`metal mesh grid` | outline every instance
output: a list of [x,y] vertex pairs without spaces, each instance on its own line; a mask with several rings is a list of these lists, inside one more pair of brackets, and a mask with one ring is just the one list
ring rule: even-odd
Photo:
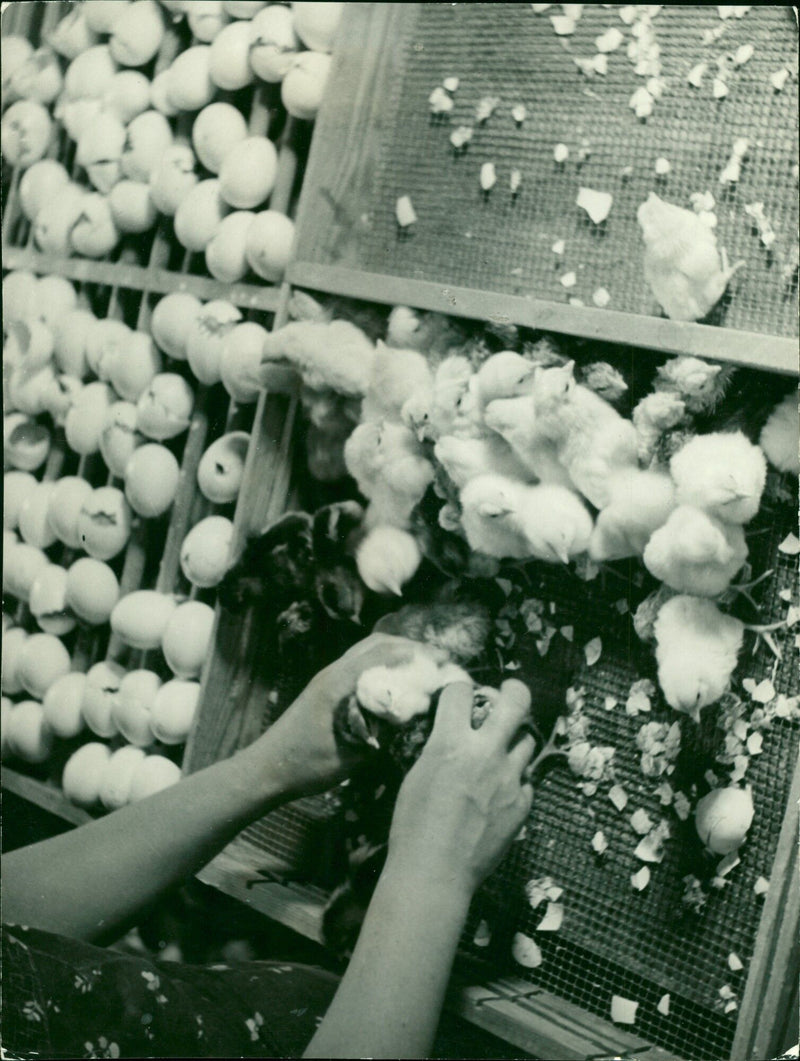
[[[632,34],[613,5],[587,5],[572,37],[555,37],[548,13],[535,16],[529,4],[420,4],[414,25],[396,47],[402,50],[401,72],[385,127],[361,250],[363,267],[381,273],[561,301],[576,297],[591,306],[593,292],[602,285],[611,294],[609,308],[650,315],[661,314],[642,277],[642,243],[635,210],[651,191],[688,208],[690,193],[710,190],[717,200],[718,241],[732,260],[748,260],[712,319],[727,327],[779,335],[797,335],[796,298],[780,274],[797,237],[797,129],[796,30],[790,7],[754,6],[745,17],[721,23],[714,6],[665,5],[653,20],[666,86],[649,120],[640,123],[628,105],[630,97],[647,79],[636,76],[625,51]],[[594,38],[613,25],[626,34],[622,46],[608,57],[608,75],[585,78],[572,61],[595,56]],[[754,45],[754,56],[729,78],[729,96],[716,102],[711,90],[716,58],[747,43]],[[574,200],[580,185],[613,193],[614,202],[608,221],[599,229],[584,219]],[[428,96],[447,76],[460,78],[452,114],[444,124],[430,120]],[[738,185],[727,196],[718,180],[738,137],[747,137],[752,145]],[[762,246],[743,205],[760,200],[778,238],[771,256]],[[394,216],[395,201],[409,194],[419,219],[409,239],[398,239]],[[449,141],[451,131],[462,124],[474,127],[474,137],[463,157],[456,158]],[[475,106],[486,95],[502,100],[486,125],[476,125]],[[485,200],[478,183],[482,163],[495,163],[498,182]],[[771,87],[769,75],[793,63],[795,73],[780,93]],[[687,72],[701,60],[710,65],[700,90],[686,82]],[[558,141],[567,144],[571,154],[563,168],[555,164],[552,150]],[[508,184],[512,167],[521,170],[523,187],[514,201]],[[659,181],[653,166],[660,155],[672,163],[670,176]],[[724,25],[724,33],[713,45],[702,44],[701,33]],[[510,108],[521,101],[528,110],[523,125],[516,127]],[[578,283],[568,291],[559,283],[560,275],[575,271]],[[576,160],[583,140],[590,144],[591,156],[579,167]],[[564,256],[553,256],[552,243],[565,240]],[[620,172],[628,165],[634,170],[627,181]]]

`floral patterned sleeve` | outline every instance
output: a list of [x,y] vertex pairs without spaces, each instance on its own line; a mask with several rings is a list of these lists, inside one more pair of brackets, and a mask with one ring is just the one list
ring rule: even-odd
[[21,926],[2,926],[3,987],[2,1044],[6,1056],[19,1058],[234,1057],[299,1057],[310,1041],[336,990],[338,978],[323,970],[302,965],[261,962],[205,967],[152,961]]

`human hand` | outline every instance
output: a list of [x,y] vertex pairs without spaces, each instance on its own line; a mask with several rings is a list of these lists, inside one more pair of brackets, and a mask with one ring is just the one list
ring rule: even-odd
[[341,700],[354,692],[359,678],[366,669],[378,666],[396,666],[410,661],[423,645],[405,638],[381,634],[372,634],[355,645],[336,661],[319,672],[295,701],[255,744],[269,757],[264,769],[279,771],[282,791],[292,796],[324,790],[343,778],[364,753],[353,746],[345,746],[334,736],[333,721],[334,711]]
[[536,746],[532,735],[519,732],[530,711],[530,694],[526,686],[513,679],[503,683],[500,697],[480,729],[471,728],[472,688],[464,683],[451,684],[442,692],[432,733],[421,755],[405,779],[398,794],[389,841],[388,861],[397,872],[441,884],[469,896],[496,866],[531,810],[532,786],[521,779]]

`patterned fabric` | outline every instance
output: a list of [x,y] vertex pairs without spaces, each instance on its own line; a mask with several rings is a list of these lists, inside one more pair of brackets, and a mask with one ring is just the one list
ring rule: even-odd
[[337,990],[338,978],[323,970],[304,965],[258,962],[205,967],[155,961],[123,954],[34,929],[11,925],[2,930],[2,1044],[6,1056],[18,1058],[233,1057],[299,1057],[309,1042]]

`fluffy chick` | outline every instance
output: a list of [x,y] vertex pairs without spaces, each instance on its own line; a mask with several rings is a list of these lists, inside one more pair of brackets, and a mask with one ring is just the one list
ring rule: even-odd
[[362,417],[363,421],[384,420],[400,421],[402,409],[408,400],[418,394],[432,393],[433,377],[426,358],[416,350],[390,347],[377,340],[371,377],[362,405]]
[[402,597],[402,586],[414,576],[421,562],[422,554],[415,538],[405,531],[395,527],[378,525],[372,528],[360,544],[356,552],[356,562],[359,575],[369,589],[382,594],[391,593]]
[[794,391],[788,394],[772,411],[760,434],[759,443],[771,464],[780,471],[789,473],[796,476],[800,474],[800,428],[798,418],[798,393]]
[[307,321],[294,321],[269,334],[264,341],[262,363],[267,367],[270,362],[285,360],[294,365],[301,374],[305,385],[319,389],[329,388],[349,396],[361,396],[366,393],[372,376],[375,348],[363,331],[348,321],[336,320],[331,322]]
[[361,493],[371,501],[368,522],[373,525],[378,522],[390,523],[400,527],[407,526],[412,512],[423,496],[434,475],[434,469],[421,453],[419,444],[411,430],[401,424],[373,421],[360,425],[353,431],[344,446],[344,458],[348,470],[355,480]]
[[633,410],[632,419],[636,433],[638,457],[642,463],[649,465],[655,461],[660,441],[665,433],[674,429],[683,421],[686,414],[686,402],[676,393],[659,391],[648,395],[640,401]]
[[487,406],[484,416],[485,425],[505,439],[525,467],[542,483],[555,483],[572,488],[572,481],[558,459],[555,443],[538,435],[535,426],[535,412],[532,396],[522,396],[514,398],[495,400]]
[[742,643],[744,627],[740,621],[720,611],[711,601],[692,596],[680,595],[669,600],[661,607],[654,625],[659,684],[668,703],[676,710],[687,714],[699,723],[701,709],[719,700],[728,687]]
[[521,481],[531,481],[532,477],[528,469],[514,453],[510,446],[498,434],[479,439],[464,438],[448,435],[439,439],[434,448],[434,455],[457,487],[461,488],[471,479],[479,475],[492,472]]
[[670,359],[656,371],[655,392],[675,393],[683,399],[689,412],[694,413],[706,413],[712,411],[722,399],[735,371],[733,367],[710,363],[697,358],[682,355]]
[[312,520],[310,516],[301,512],[289,512],[271,525],[262,535],[248,539],[241,557],[226,574],[218,588],[218,598],[222,606],[232,612],[240,612],[254,603],[276,614],[299,598],[305,597],[311,590],[313,582]]
[[691,593],[704,597],[715,597],[724,592],[747,558],[748,551],[743,531],[740,525],[723,523],[707,513],[689,506],[680,506],[673,511],[664,525],[654,532],[645,548],[643,558],[646,567],[654,576],[680,593]]
[[358,624],[361,620],[361,611],[364,600],[363,584],[358,575],[354,557],[356,541],[363,522],[364,509],[355,501],[343,501],[326,506],[315,513],[312,526],[312,546],[314,558],[314,576],[317,599],[329,617],[335,620],[343,619]]
[[663,525],[676,506],[674,483],[667,474],[656,471],[646,471],[630,468],[616,473],[609,482],[609,505],[599,513],[589,544],[589,556],[597,562],[641,556],[653,532]]
[[670,459],[670,470],[676,485],[678,503],[703,509],[720,520],[733,523],[746,523],[756,515],[766,481],[766,460],[761,449],[750,442],[742,432],[721,432],[695,436]]
[[478,398],[482,407],[497,399],[515,397],[530,393],[535,369],[534,363],[516,352],[506,350],[493,355],[481,365],[476,375],[476,386]]
[[523,496],[523,503],[520,513],[520,524],[529,543],[531,556],[552,563],[566,563],[587,550],[593,528],[592,517],[576,493],[558,484],[542,484],[525,489]]
[[461,522],[469,544],[473,549],[494,557],[524,559],[531,555],[530,544],[519,522],[519,511],[523,501],[524,486],[516,481],[492,474],[479,476],[469,481],[461,491],[460,500],[462,509]]
[[361,674],[356,685],[356,698],[360,706],[374,715],[395,725],[402,725],[417,715],[425,714],[430,706],[432,694],[452,682],[465,682],[471,685],[472,681],[466,671],[452,663],[439,664],[430,652],[421,648],[415,651],[411,661],[394,667],[382,666],[371,668]]

